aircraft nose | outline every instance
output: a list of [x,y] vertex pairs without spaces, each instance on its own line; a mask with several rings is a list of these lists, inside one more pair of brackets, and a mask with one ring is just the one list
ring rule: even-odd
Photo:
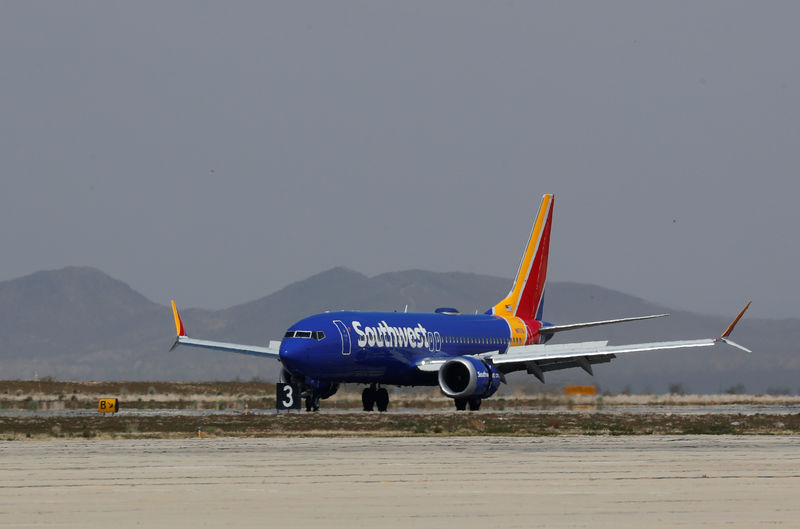
[[296,339],[289,338],[284,340],[281,344],[279,355],[282,363],[290,372],[297,374],[304,374],[304,367],[310,360],[311,353],[309,344],[304,341],[300,341]]

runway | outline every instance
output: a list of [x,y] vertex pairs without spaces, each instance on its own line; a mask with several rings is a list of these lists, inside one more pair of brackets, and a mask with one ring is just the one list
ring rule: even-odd
[[159,440],[0,442],[0,526],[85,528],[90,527],[388,527],[527,527],[797,527],[800,511],[800,436],[570,436],[566,437],[469,437],[236,439],[232,438]]
[[[604,406],[588,405],[567,406],[557,405],[544,407],[526,406],[506,406],[503,411],[526,414],[562,414],[566,413],[585,414],[593,413],[614,414],[642,414],[698,415],[711,413],[722,415],[788,415],[800,413],[800,405],[772,405],[754,404],[708,405],[608,405]],[[198,417],[217,416],[243,413],[242,409],[214,409],[122,408],[118,416],[191,416]],[[85,409],[53,409],[37,410],[0,408],[0,417],[96,417],[98,413],[95,407]],[[448,415],[453,413],[453,409],[448,407],[439,409],[405,408],[390,408],[389,414],[405,414]],[[337,415],[359,413],[360,408],[323,408],[315,414],[322,415]],[[248,409],[249,414],[272,415],[277,412],[273,409]],[[499,411],[488,408],[480,413],[493,413]]]

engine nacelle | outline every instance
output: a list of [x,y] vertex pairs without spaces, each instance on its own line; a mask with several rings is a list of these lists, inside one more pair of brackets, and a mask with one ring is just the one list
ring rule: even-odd
[[451,359],[444,363],[438,371],[438,380],[442,392],[449,397],[456,398],[487,398],[496,392],[501,382],[501,375],[493,365],[476,358],[463,356]]

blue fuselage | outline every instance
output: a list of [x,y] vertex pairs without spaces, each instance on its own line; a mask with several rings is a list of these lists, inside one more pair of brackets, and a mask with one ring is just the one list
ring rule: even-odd
[[506,352],[511,334],[508,322],[497,316],[485,314],[472,315],[428,313],[365,312],[343,311],[317,314],[301,320],[289,328],[281,343],[280,360],[291,374],[327,382],[348,383],[377,383],[397,385],[437,385],[436,373],[420,371],[417,366],[422,359],[438,360],[493,351]]

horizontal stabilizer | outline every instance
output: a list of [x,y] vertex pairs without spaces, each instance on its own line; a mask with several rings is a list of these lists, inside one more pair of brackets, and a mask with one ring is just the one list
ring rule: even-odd
[[652,315],[606,320],[573,324],[557,325],[544,326],[539,331],[540,334],[551,334],[559,332],[574,330],[591,327],[626,322],[665,317],[670,314],[655,314],[657,315]]

